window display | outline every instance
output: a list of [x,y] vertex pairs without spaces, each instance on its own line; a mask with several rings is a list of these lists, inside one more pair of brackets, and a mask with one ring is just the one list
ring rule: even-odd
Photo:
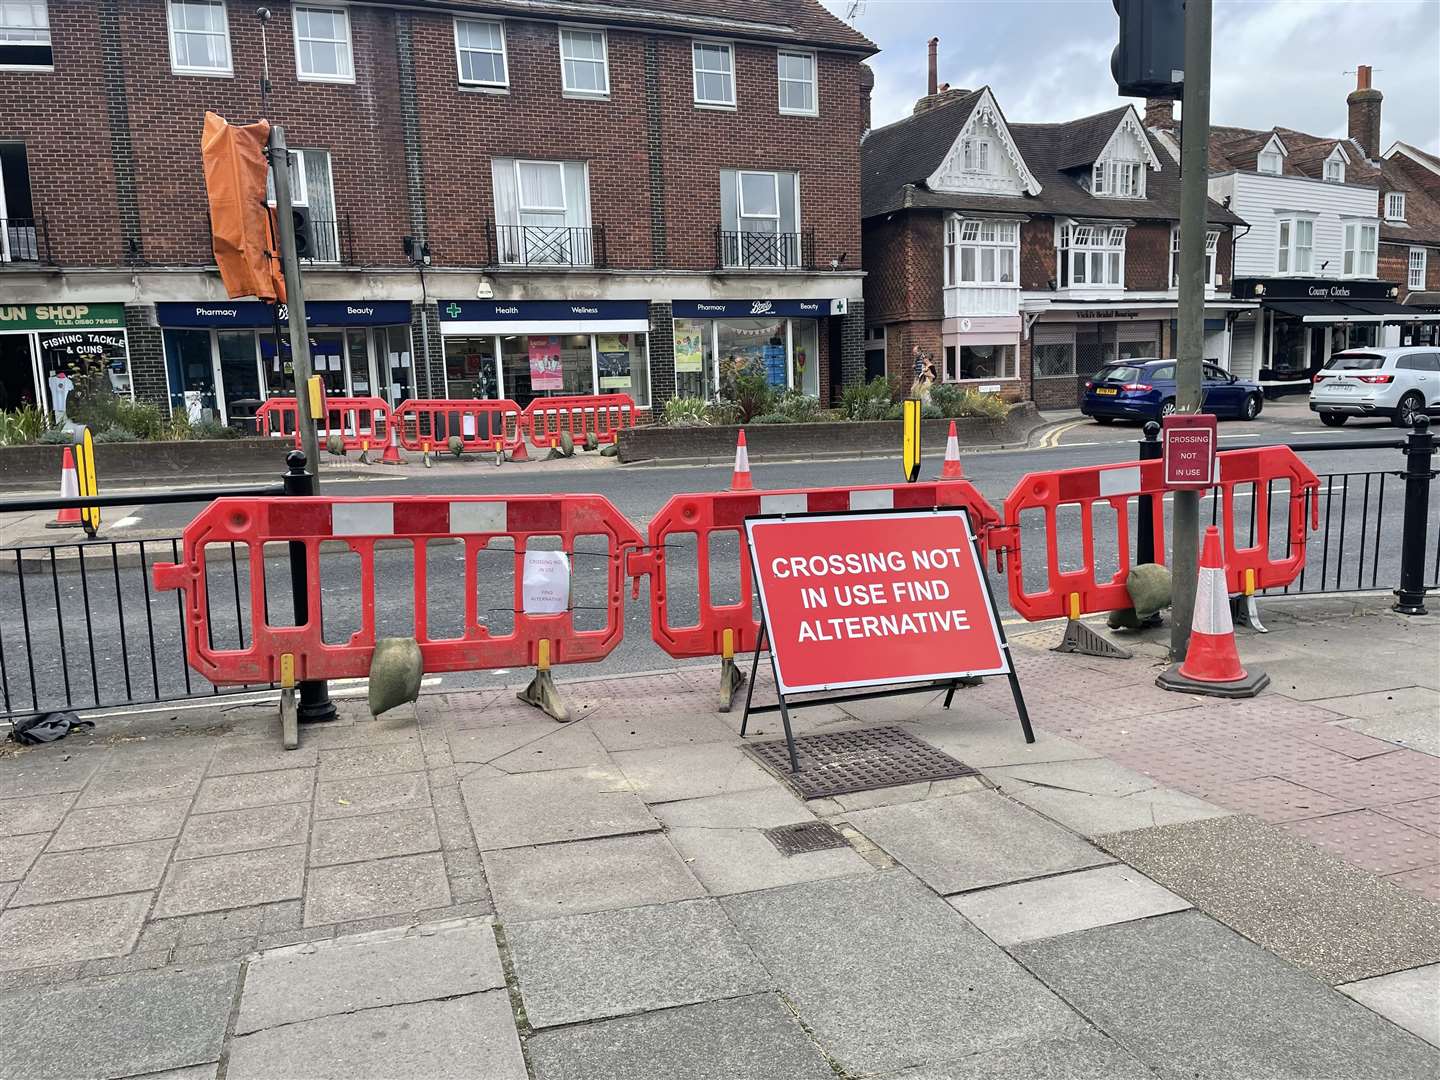
[[961,345],[959,351],[959,369],[958,378],[962,380],[981,379],[1007,379],[1016,377],[1015,346],[1008,344],[983,344],[979,345]]
[[504,396],[524,406],[539,396],[590,394],[594,392],[590,335],[521,335],[504,335],[501,339],[501,350]]
[[452,399],[495,399],[501,397],[499,389],[499,376],[493,335],[481,337],[449,337],[445,339],[444,348],[446,371],[446,396]]
[[751,370],[763,373],[771,386],[779,388],[793,387],[818,398],[820,387],[819,323],[813,319],[680,319],[675,319],[675,377],[678,396],[712,397],[736,371]]
[[102,368],[112,393],[131,397],[132,392],[125,334],[120,330],[104,331],[75,331],[37,335],[43,370],[47,373],[65,371],[79,384],[85,385],[89,372],[97,368]]
[[715,393],[712,323],[708,320],[696,320],[677,318],[674,322],[674,354],[676,393],[681,397],[709,398]]

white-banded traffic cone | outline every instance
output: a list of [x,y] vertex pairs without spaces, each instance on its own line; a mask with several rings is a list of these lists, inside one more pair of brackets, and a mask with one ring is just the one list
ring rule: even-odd
[[965,479],[959,458],[958,439],[956,425],[953,419],[949,427],[944,461],[940,479],[953,480],[961,480]]
[[[78,475],[74,458],[70,447],[66,446],[63,450],[60,499],[73,499],[79,497]],[[55,520],[46,524],[46,528],[57,528],[78,527],[82,525],[81,510],[77,507],[59,508]]]
[[732,475],[731,491],[752,490],[753,486],[750,470],[745,432],[742,427],[738,433],[734,467]]
[[1210,526],[1205,533],[1198,573],[1191,634],[1184,662],[1168,669],[1157,678],[1157,685],[1169,690],[1223,697],[1254,697],[1270,682],[1268,675],[1257,669],[1246,670],[1239,658],[1230,611],[1230,604],[1218,527]]

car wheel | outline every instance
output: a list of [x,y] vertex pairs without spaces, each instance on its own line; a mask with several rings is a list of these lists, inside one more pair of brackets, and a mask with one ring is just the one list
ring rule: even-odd
[[1425,414],[1424,399],[1419,393],[1413,391],[1405,394],[1398,404],[1394,419],[1395,425],[1405,428],[1412,427],[1417,417]]
[[1100,425],[1109,425],[1113,423],[1114,418],[1109,416],[1097,416],[1092,418]]
[[1262,412],[1262,400],[1259,394],[1252,394],[1247,396],[1243,409],[1243,419],[1248,420],[1254,420]]
[[1341,427],[1346,423],[1349,417],[1347,415],[1333,412],[1320,412],[1320,419],[1323,425],[1330,427]]
[[1159,414],[1162,417],[1173,415],[1176,410],[1176,405],[1174,399],[1168,399],[1163,401],[1160,407]]

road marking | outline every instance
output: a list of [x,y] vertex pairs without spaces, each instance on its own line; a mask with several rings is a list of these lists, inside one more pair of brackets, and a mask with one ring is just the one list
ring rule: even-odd
[[111,529],[116,529],[130,527],[139,523],[141,519],[137,516],[132,515],[121,518],[111,525]]
[[1037,445],[1041,448],[1054,448],[1060,446],[1059,439],[1068,432],[1091,423],[1090,418],[1086,418],[1062,424],[1048,431],[1041,439]]
[[1236,439],[1261,438],[1261,433],[1224,433],[1218,436],[1222,439]]

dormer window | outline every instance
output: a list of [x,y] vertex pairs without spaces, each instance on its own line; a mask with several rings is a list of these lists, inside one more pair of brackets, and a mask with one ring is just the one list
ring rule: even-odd
[[1281,165],[1282,159],[1280,153],[1268,150],[1259,155],[1257,163],[1257,172],[1264,174],[1277,175],[1281,174]]
[[1107,197],[1136,199],[1145,197],[1145,169],[1141,162],[1109,160],[1098,162],[1092,167],[1091,190],[1093,194]]
[[1325,180],[1330,182],[1343,183],[1345,175],[1345,169],[1344,162],[1338,159],[1333,158],[1325,162]]
[[992,171],[991,158],[991,147],[989,139],[965,139],[962,145],[962,167],[965,172],[974,172],[987,174]]
[[1385,203],[1385,217],[1387,221],[1405,221],[1405,195],[1401,192],[1387,192]]

